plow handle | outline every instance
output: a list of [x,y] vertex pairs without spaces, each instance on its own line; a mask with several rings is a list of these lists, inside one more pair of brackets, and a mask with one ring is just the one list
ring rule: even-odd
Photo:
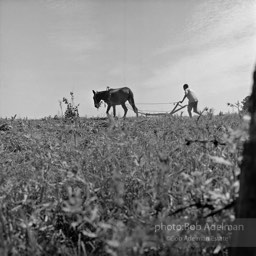
[[[181,102],[178,102],[170,113],[171,114],[173,114],[186,107],[188,105],[181,106],[180,103]],[[178,106],[180,106],[180,108],[177,109]]]

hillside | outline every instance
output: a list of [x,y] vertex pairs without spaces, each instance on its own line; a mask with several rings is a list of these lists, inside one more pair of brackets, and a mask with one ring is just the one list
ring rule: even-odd
[[[234,217],[233,203],[237,196],[239,185],[237,179],[243,143],[247,137],[247,125],[237,114],[217,116],[207,114],[198,121],[184,117],[171,116],[165,117],[114,119],[81,119],[75,123],[66,122],[61,119],[28,120],[22,119],[18,120],[0,119],[0,126],[6,124],[0,133],[0,203],[0,255],[197,255],[224,254],[229,241],[191,241],[185,238],[192,230],[176,229],[187,223],[193,225],[199,221],[201,225],[219,223],[230,223]],[[215,233],[210,235],[217,238],[222,235],[230,238],[230,234]]]

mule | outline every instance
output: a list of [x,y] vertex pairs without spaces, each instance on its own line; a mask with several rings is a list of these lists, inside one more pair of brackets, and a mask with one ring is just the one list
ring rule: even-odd
[[128,110],[125,104],[125,103],[128,99],[129,104],[132,106],[133,110],[136,114],[137,118],[138,116],[138,110],[136,106],[135,107],[134,97],[133,93],[130,88],[126,87],[122,87],[122,88],[113,89],[109,89],[105,91],[102,91],[96,92],[93,90],[94,97],[93,95],[94,102],[94,106],[99,109],[102,99],[107,105],[107,109],[106,113],[108,116],[108,113],[111,107],[113,107],[113,112],[114,118],[116,115],[116,105],[121,105],[124,110],[124,114],[123,118],[125,118]]

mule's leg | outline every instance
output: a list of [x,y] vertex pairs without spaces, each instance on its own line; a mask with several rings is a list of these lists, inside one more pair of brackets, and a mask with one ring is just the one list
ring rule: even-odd
[[126,103],[122,104],[122,106],[124,110],[124,114],[123,118],[125,118],[128,110],[125,104]]
[[117,107],[113,106],[113,115],[115,118],[116,114],[116,108]]
[[108,113],[111,107],[112,106],[108,105],[107,108],[106,114],[109,115],[109,113]]

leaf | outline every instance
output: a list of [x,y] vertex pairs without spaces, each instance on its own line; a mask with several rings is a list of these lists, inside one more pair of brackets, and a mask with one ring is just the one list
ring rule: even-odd
[[221,193],[218,191],[209,191],[208,193],[210,194],[212,199],[214,200],[219,199],[224,200],[225,198],[225,196]]
[[94,233],[89,231],[84,230],[82,231],[83,235],[84,235],[91,238],[96,238],[97,236],[98,235]]
[[182,173],[181,176],[183,176],[184,179],[192,183],[194,182],[193,178],[191,178],[191,176],[185,173]]
[[117,240],[109,240],[107,241],[106,241],[109,246],[116,248],[118,248],[120,244]]
[[215,178],[210,178],[204,182],[204,185],[206,185],[210,184],[213,180]]
[[11,208],[11,212],[13,212],[19,210],[22,206],[23,205],[19,205],[17,206],[12,209]]
[[238,193],[239,191],[240,186],[240,182],[238,181],[234,182],[235,183],[231,186],[234,188],[235,193]]
[[190,174],[193,176],[202,176],[202,172],[199,171],[195,171]]
[[212,156],[210,156],[210,160],[211,158],[215,163],[222,164],[229,166],[232,166],[232,163],[231,162],[227,160],[222,157]]
[[97,225],[104,229],[112,229],[112,225],[111,225],[107,223],[100,223]]
[[220,244],[218,244],[213,253],[214,254],[218,254],[222,248]]

